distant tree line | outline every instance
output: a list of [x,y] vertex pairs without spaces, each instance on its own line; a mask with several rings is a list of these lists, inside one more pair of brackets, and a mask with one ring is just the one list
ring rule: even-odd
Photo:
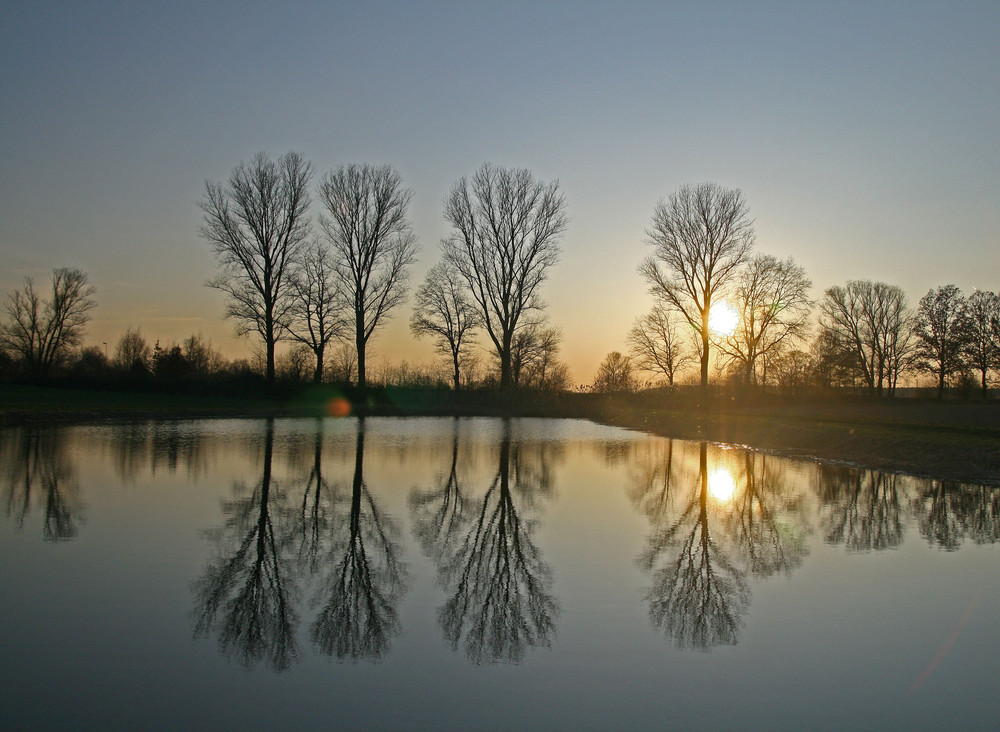
[[[263,152],[236,166],[225,183],[205,182],[200,233],[217,257],[218,273],[206,284],[226,294],[226,316],[258,347],[251,359],[227,362],[215,346],[197,334],[180,343],[150,345],[138,326],[128,326],[111,354],[96,347],[80,349],[97,291],[80,269],[55,269],[47,292],[40,291],[30,277],[4,300],[6,318],[0,327],[0,374],[43,377],[63,373],[177,381],[222,375],[259,374],[266,380],[400,384],[564,391],[572,386],[568,368],[558,357],[563,333],[549,322],[541,290],[560,253],[560,241],[569,223],[559,183],[538,181],[529,170],[484,164],[469,178],[458,180],[445,200],[443,213],[452,230],[440,245],[440,258],[416,289],[410,327],[415,337],[430,339],[442,362],[432,367],[403,364],[372,369],[367,356],[371,340],[405,300],[418,246],[407,213],[412,194],[391,166],[343,165],[321,177],[316,193],[321,209],[315,230],[311,216],[313,167],[300,153],[290,152],[275,161]],[[651,386],[672,387],[693,377],[707,389],[713,364],[720,379],[754,389],[846,388],[893,396],[904,375],[932,376],[940,397],[950,385],[976,385],[984,396],[1000,376],[1000,295],[978,289],[966,297],[954,284],[932,289],[912,308],[899,286],[861,279],[827,288],[818,304],[810,299],[811,281],[796,261],[755,252],[756,233],[743,192],[704,183],[683,186],[656,204],[646,238],[653,252],[637,266],[654,300],[650,310],[636,319],[626,336],[628,349],[608,354],[588,388],[596,392],[628,392]]]

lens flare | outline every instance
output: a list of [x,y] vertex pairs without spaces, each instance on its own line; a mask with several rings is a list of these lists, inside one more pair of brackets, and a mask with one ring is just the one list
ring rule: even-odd
[[328,401],[326,405],[326,412],[328,416],[335,417],[345,417],[350,415],[351,411],[351,407],[349,401],[342,397],[337,397]]

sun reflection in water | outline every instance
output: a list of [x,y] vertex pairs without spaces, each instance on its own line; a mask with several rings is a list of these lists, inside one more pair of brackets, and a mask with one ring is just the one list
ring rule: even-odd
[[708,492],[715,501],[722,504],[730,502],[735,492],[735,482],[729,471],[724,468],[717,468],[708,476]]

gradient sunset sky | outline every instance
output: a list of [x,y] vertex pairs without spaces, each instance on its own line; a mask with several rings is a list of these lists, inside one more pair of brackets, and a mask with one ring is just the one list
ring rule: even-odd
[[[257,153],[303,152],[320,175],[346,162],[391,163],[414,193],[410,214],[421,251],[411,286],[439,259],[443,201],[454,182],[486,162],[529,168],[542,180],[559,179],[571,217],[560,259],[543,291],[552,322],[564,330],[563,355],[577,384],[589,382],[606,352],[624,349],[627,329],[652,303],[636,267],[649,250],[644,233],[657,200],[683,184],[710,181],[743,189],[756,222],[759,251],[798,260],[814,282],[814,296],[849,279],[869,278],[901,285],[914,303],[930,288],[952,282],[967,291],[1000,287],[1000,2],[655,2],[353,2],[279,3],[1,2],[0,21],[0,293],[16,289],[26,274],[42,281],[55,266],[86,269],[99,292],[87,344],[113,343],[130,322],[164,344],[201,330],[232,357],[248,353],[223,317],[224,296],[203,286],[216,270],[208,245],[197,235],[205,179],[224,180],[235,165]],[[372,360],[431,361],[431,347],[409,336],[407,304],[374,341]]]

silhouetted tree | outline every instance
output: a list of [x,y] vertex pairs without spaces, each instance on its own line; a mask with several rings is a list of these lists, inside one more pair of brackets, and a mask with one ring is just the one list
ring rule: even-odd
[[990,371],[1000,370],[1000,294],[976,289],[966,300],[966,334],[965,353],[969,366],[979,372],[983,399],[988,396],[988,375]]
[[808,292],[812,285],[803,268],[790,259],[781,260],[769,255],[756,255],[747,262],[736,278],[736,289],[733,299],[739,319],[733,334],[718,339],[719,350],[733,363],[740,366],[746,384],[766,383],[766,370],[768,363],[778,355],[783,348],[793,343],[806,332],[811,308]]
[[262,340],[266,354],[265,376],[268,382],[274,382],[275,345],[284,333],[294,297],[291,269],[298,252],[309,233],[307,211],[310,201],[307,188],[312,174],[311,166],[299,153],[289,152],[274,162],[264,153],[257,154],[249,163],[241,162],[232,172],[226,185],[206,181],[206,193],[200,205],[205,215],[199,234],[208,241],[218,261],[221,273],[206,284],[228,295],[226,316],[236,321],[237,332],[243,335],[256,332]]
[[[262,661],[277,671],[285,670],[296,657],[295,629],[298,619],[292,605],[293,577],[286,565],[281,534],[275,530],[275,518],[282,512],[273,506],[281,497],[272,482],[272,463],[274,434],[273,420],[267,420],[261,480],[245,495],[225,504],[224,508],[229,517],[223,529],[210,533],[223,551],[195,584],[197,609],[196,636],[217,632],[219,645],[225,655],[234,656],[244,666],[251,667]],[[237,486],[238,493],[242,493],[246,486]]]
[[506,390],[513,386],[511,352],[515,336],[524,319],[542,308],[538,290],[558,257],[558,241],[567,226],[564,201],[557,182],[546,184],[537,180],[527,169],[511,169],[484,164],[469,181],[464,177],[454,186],[445,204],[445,217],[454,231],[443,243],[444,258],[460,273],[482,317],[482,321],[500,362],[500,387]]
[[948,285],[928,291],[921,299],[917,307],[914,332],[916,340],[915,366],[936,376],[938,399],[942,398],[946,382],[950,376],[963,370],[967,339],[969,334],[965,300],[957,286]]
[[599,366],[591,390],[596,393],[634,392],[638,387],[638,382],[635,373],[635,367],[630,357],[624,355],[616,351],[608,354]]
[[365,427],[363,419],[358,422],[354,469],[347,521],[341,523],[340,530],[348,528],[348,534],[335,541],[328,554],[330,571],[324,578],[316,599],[321,608],[310,629],[310,638],[320,652],[342,659],[378,659],[388,652],[392,639],[400,630],[395,604],[403,590],[405,572],[398,556],[398,548],[390,536],[395,530],[394,524],[379,511],[365,483],[363,472]]
[[403,188],[399,174],[391,166],[345,165],[323,177],[320,189],[320,197],[328,215],[320,217],[320,224],[330,245],[335,273],[353,316],[351,321],[357,356],[358,383],[363,389],[366,385],[366,351],[369,340],[395,307],[405,299],[408,270],[414,259],[416,238],[405,213],[413,192]]
[[734,278],[754,245],[755,235],[747,204],[740,190],[723,188],[713,183],[703,183],[696,186],[683,186],[655,206],[651,228],[647,230],[648,243],[655,248],[654,253],[640,264],[639,273],[650,283],[650,290],[655,297],[678,310],[701,338],[701,385],[707,388],[710,353],[709,317],[712,305]]
[[124,373],[136,375],[149,374],[152,358],[152,350],[138,326],[129,325],[117,343],[113,362],[115,367]]
[[636,320],[628,335],[629,345],[637,367],[648,372],[665,376],[670,387],[674,385],[677,374],[688,364],[696,359],[688,344],[688,333],[679,332],[674,310],[663,303],[657,303],[650,312]]
[[337,277],[335,264],[327,247],[321,243],[316,242],[303,248],[297,261],[294,282],[296,297],[290,312],[290,333],[293,339],[309,348],[315,358],[313,381],[318,384],[323,380],[326,349],[333,340],[346,336],[351,327],[347,315],[350,310],[341,290],[341,280]]
[[846,286],[835,286],[827,289],[821,306],[822,312],[821,327],[830,334],[826,342],[841,349],[845,359],[861,377],[870,390],[881,396],[885,390],[892,396],[899,375],[906,365],[911,354],[912,317],[909,311],[905,294],[899,287],[884,283],[860,280],[848,282]]
[[19,357],[29,372],[35,375],[47,375],[51,369],[64,361],[71,349],[79,345],[82,340],[86,324],[91,317],[89,313],[97,305],[93,298],[97,288],[89,283],[87,275],[80,269],[61,268],[53,270],[51,277],[51,295],[47,301],[35,291],[32,277],[25,277],[23,288],[8,295],[5,305],[8,320],[0,326],[0,347]]
[[225,368],[225,360],[218,348],[215,347],[210,339],[206,339],[201,333],[196,333],[183,340],[181,344],[182,353],[190,368],[192,375],[203,378],[216,374]]
[[511,430],[507,421],[501,442],[497,472],[483,499],[481,508],[463,537],[458,540],[455,554],[439,566],[440,577],[450,596],[438,614],[446,638],[455,649],[461,643],[472,662],[520,661],[528,649],[550,644],[558,607],[550,593],[551,575],[531,537],[531,525],[519,516],[515,495],[529,500],[539,483],[533,482],[546,472],[545,467],[519,465],[519,458],[513,457]]
[[481,316],[468,299],[458,273],[448,261],[444,260],[433,267],[427,274],[423,283],[416,292],[416,301],[411,321],[411,331],[418,338],[426,334],[434,339],[435,351],[450,358],[453,371],[454,390],[459,390],[462,362],[467,358],[475,329],[481,324]]

